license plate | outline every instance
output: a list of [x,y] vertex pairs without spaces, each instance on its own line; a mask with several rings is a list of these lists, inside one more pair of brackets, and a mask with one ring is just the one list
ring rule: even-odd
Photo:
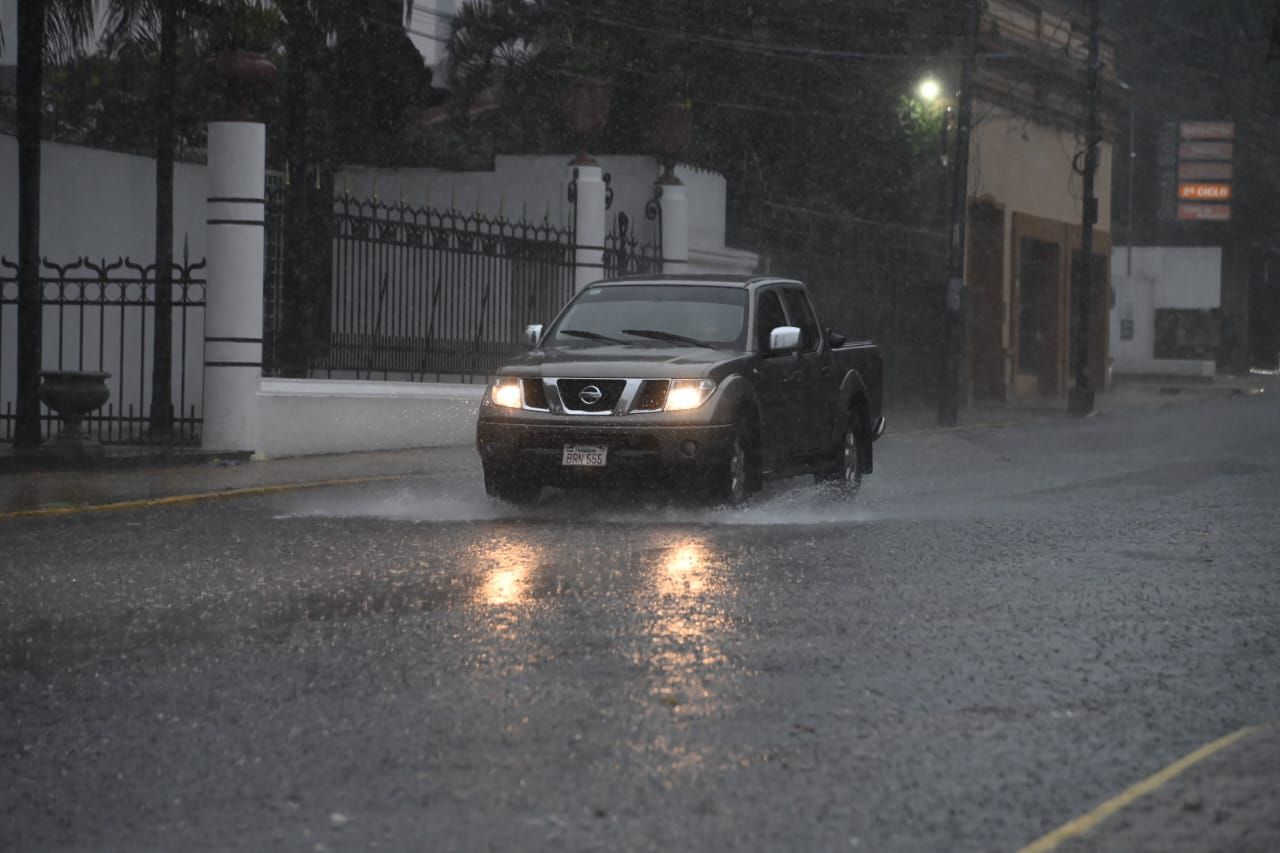
[[601,467],[606,466],[607,452],[607,447],[601,446],[565,445],[563,448],[562,465],[569,466],[578,466]]

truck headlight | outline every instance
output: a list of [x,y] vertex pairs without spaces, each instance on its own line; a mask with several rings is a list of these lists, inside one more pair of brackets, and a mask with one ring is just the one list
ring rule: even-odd
[[699,380],[673,380],[667,398],[665,406],[665,411],[678,411],[694,409],[700,406],[709,398],[716,388],[716,383],[708,378]]
[[519,378],[498,378],[490,387],[490,400],[497,406],[508,408],[521,408],[523,404],[522,384]]

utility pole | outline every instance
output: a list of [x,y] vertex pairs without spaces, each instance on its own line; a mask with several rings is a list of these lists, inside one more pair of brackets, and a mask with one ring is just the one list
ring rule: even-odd
[[938,417],[938,424],[944,427],[957,426],[959,401],[966,356],[965,292],[964,279],[965,257],[965,240],[968,206],[967,190],[972,110],[973,80],[980,13],[980,0],[969,0],[959,96],[959,104],[952,171],[953,176],[949,217],[948,275],[944,321],[944,344],[942,389]]
[[1094,189],[1099,139],[1098,122],[1099,74],[1099,0],[1087,0],[1089,19],[1089,41],[1085,96],[1086,108],[1085,149],[1083,176],[1084,190],[1081,241],[1081,260],[1078,266],[1073,264],[1076,279],[1074,341],[1076,385],[1069,394],[1068,405],[1069,413],[1081,416],[1089,415],[1094,409],[1094,391],[1090,385],[1088,364],[1090,300],[1093,283],[1093,228],[1098,216],[1098,204]]

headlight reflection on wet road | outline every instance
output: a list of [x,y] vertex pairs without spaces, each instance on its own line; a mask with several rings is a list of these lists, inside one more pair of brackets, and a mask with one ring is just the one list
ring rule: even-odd
[[653,640],[648,666],[655,678],[653,688],[662,702],[685,713],[709,713],[715,705],[713,671],[725,662],[720,642],[729,626],[725,613],[726,598],[730,595],[721,561],[706,536],[688,535],[666,545],[661,558],[653,567],[652,589],[657,595],[648,605],[654,609]]
[[531,576],[537,565],[537,549],[527,544],[508,538],[499,540],[482,551],[482,568],[484,579],[478,590],[479,603],[491,606],[509,606],[527,603],[530,599],[529,588]]

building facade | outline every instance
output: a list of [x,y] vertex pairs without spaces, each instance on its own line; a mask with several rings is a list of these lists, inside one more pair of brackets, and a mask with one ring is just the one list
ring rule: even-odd
[[[1081,318],[1073,316],[1073,286],[1083,262],[1080,253],[1083,188],[1086,65],[1088,56],[1088,28],[1077,6],[1046,0],[988,0],[984,5],[978,42],[968,188],[969,204],[966,274],[969,293],[968,334],[970,397],[982,401],[1064,396],[1076,382],[1071,368],[1074,333]],[[1114,45],[1104,34],[1101,43],[1101,128],[1094,187],[1099,206],[1093,248],[1093,281],[1086,324],[1090,386],[1101,390],[1107,377],[1112,155],[1119,84],[1114,72]]]

